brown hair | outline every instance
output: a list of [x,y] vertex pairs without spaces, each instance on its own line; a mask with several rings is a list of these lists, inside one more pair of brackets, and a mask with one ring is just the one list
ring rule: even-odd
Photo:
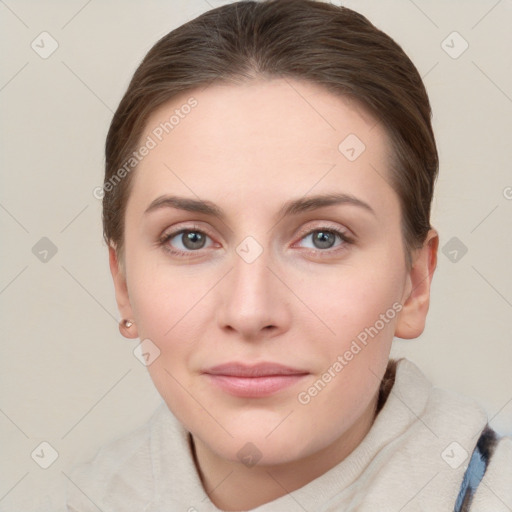
[[347,8],[313,0],[268,0],[264,1],[240,1],[213,9],[182,25],[160,39],[147,54],[137,69],[114,115],[106,140],[106,162],[103,203],[103,225],[105,242],[115,245],[121,262],[124,254],[124,218],[133,173],[126,173],[126,163],[136,148],[149,116],[157,107],[179,94],[216,82],[238,83],[257,78],[288,78],[305,80],[323,86],[332,92],[358,101],[384,125],[392,142],[392,156],[388,174],[390,183],[399,196],[402,214],[402,227],[407,257],[410,264],[410,250],[422,245],[430,228],[430,210],[435,180],[438,172],[438,156],[431,123],[431,109],[425,88],[417,69],[398,44],[368,21],[364,16]]

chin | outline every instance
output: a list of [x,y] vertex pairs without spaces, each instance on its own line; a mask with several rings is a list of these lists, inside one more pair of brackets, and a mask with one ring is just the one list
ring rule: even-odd
[[[278,426],[274,431],[269,430],[266,423],[254,421],[243,425],[237,426],[226,424],[226,428],[234,436],[223,435],[212,437],[210,432],[205,432],[206,436],[199,432],[199,436],[207,447],[223,459],[247,465],[245,461],[262,466],[272,466],[290,463],[312,454],[323,447],[315,447],[316,436],[312,436],[310,432],[293,430],[282,425]],[[274,428],[280,423],[278,421],[274,423]]]

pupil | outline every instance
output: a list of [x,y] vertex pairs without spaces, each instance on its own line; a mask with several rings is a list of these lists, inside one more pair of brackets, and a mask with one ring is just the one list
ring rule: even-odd
[[196,232],[188,232],[183,234],[183,240],[184,246],[190,249],[196,249],[200,248],[204,245],[205,239],[200,233]]
[[318,231],[316,236],[314,238],[315,245],[320,248],[330,248],[334,242],[334,234],[329,232],[319,231]]

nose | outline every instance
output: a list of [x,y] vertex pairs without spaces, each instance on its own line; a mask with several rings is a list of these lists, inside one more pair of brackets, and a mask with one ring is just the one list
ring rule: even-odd
[[222,285],[219,289],[219,307],[217,311],[217,318],[218,324],[222,330],[237,334],[241,338],[254,341],[274,337],[286,331],[290,325],[290,301],[289,292],[279,276],[280,272],[273,263],[265,248],[262,253],[253,261],[245,259],[234,250],[232,262],[234,266],[222,281]]

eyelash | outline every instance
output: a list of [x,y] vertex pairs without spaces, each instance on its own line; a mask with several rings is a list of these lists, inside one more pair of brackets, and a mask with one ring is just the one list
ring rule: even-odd
[[[354,239],[350,237],[344,232],[336,228],[328,226],[321,226],[310,230],[300,236],[299,241],[316,232],[325,231],[337,235],[343,243],[335,248],[323,249],[305,249],[309,253],[322,254],[323,252],[327,256],[331,255],[345,249],[345,245],[349,245],[354,243]],[[158,241],[158,245],[163,247],[164,250],[172,255],[184,257],[194,257],[191,255],[202,250],[201,249],[187,251],[183,251],[169,247],[168,242],[175,237],[186,232],[198,232],[210,238],[211,238],[204,230],[197,226],[189,226],[163,235]]]

